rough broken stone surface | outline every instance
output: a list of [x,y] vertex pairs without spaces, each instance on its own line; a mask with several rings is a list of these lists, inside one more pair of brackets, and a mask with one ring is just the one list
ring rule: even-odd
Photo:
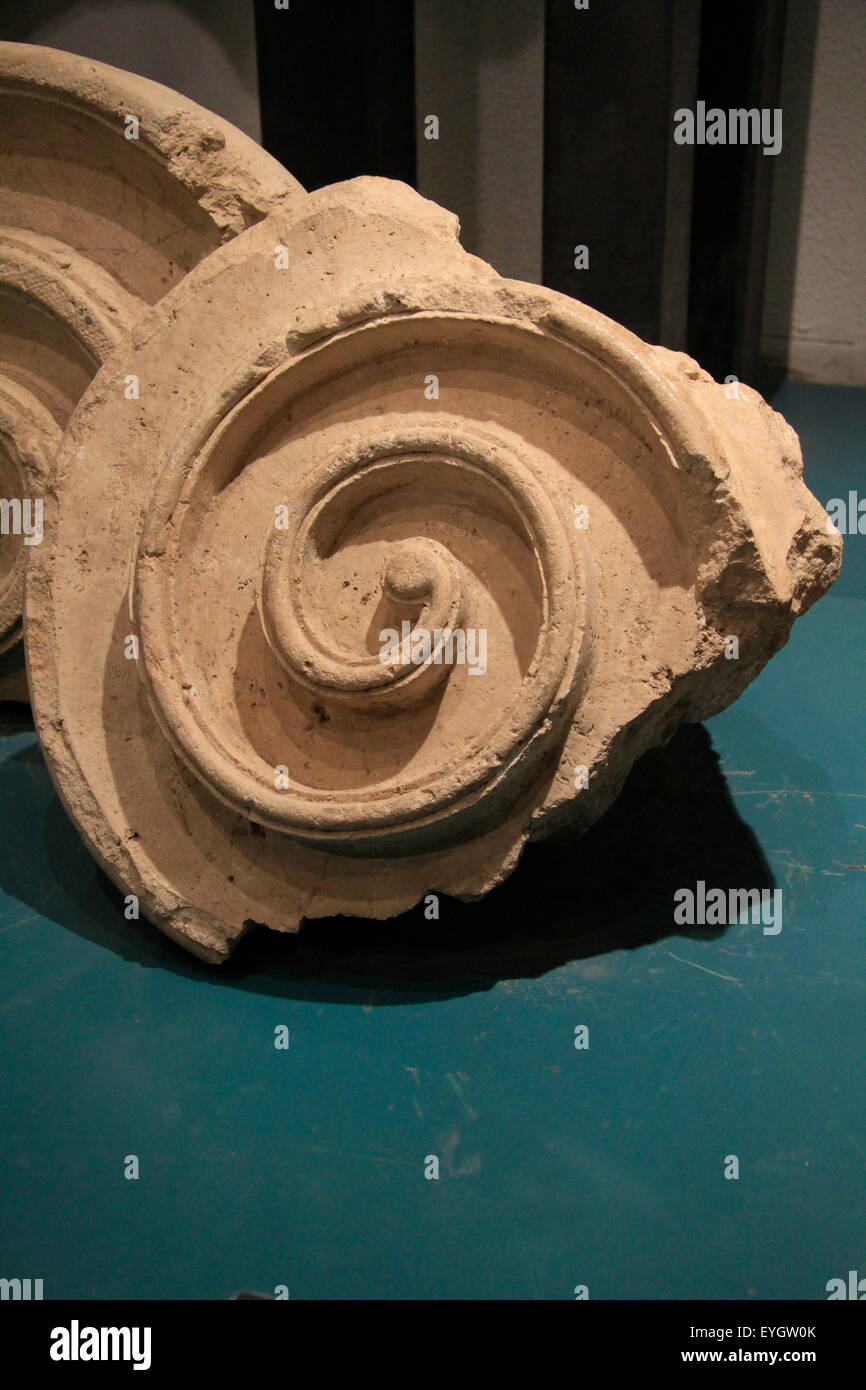
[[[221,962],[252,923],[291,933],[303,920],[337,914],[384,918],[410,908],[430,891],[478,898],[510,873],[526,841],[569,825],[578,833],[604,813],[639,754],[736,699],[838,572],[841,542],[802,480],[797,436],[746,386],[733,398],[686,357],[646,344],[586,306],[544,289],[505,280],[459,247],[456,219],[400,184],[361,178],[322,190],[276,212],[192,268],[106,360],[71,415],[46,500],[44,543],[29,557],[25,630],[34,714],[50,769],[68,811],[103,868],[161,930],[206,961]],[[486,634],[486,670],[384,653],[382,631],[454,630]],[[130,373],[141,383],[138,401],[125,401],[121,384]]]
[[[0,44],[0,499],[40,498],[63,430],[87,383],[137,319],[214,249],[285,202],[306,197],[295,180],[252,141],[224,121],[156,83],[80,57],[30,45]],[[21,642],[21,615],[25,564],[35,547],[6,523],[0,536],[0,699],[27,699]]]

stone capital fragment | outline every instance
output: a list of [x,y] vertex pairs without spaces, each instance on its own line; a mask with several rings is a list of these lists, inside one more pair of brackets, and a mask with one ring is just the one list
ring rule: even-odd
[[[306,197],[294,179],[239,130],[163,86],[84,58],[32,45],[4,43],[0,45],[0,699],[27,699],[21,642],[21,611],[26,560],[37,545],[42,494],[62,432],[87,383],[143,313],[214,249],[285,202]],[[129,379],[118,386],[134,401],[137,384]]]
[[[702,720],[727,706],[785,641],[794,618],[823,593],[838,572],[841,542],[803,483],[798,441],[783,419],[745,386],[733,400],[687,357],[647,345],[588,307],[545,289],[505,280],[459,247],[456,219],[399,184],[361,178],[291,202],[204,258],[110,352],[70,416],[45,502],[45,538],[27,560],[26,633],[33,708],[48,763],[68,811],[103,868],[157,926],[205,961],[222,962],[252,923],[295,932],[303,920],[337,914],[382,918],[405,911],[430,891],[476,899],[509,874],[528,839],[591,824],[615,798],[635,759],[687,720]],[[121,390],[129,375],[139,383],[134,403]]]

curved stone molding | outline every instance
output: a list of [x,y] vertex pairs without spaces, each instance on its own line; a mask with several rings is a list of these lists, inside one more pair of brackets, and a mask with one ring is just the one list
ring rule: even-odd
[[[279,211],[192,271],[98,372],[67,427],[46,509],[46,541],[29,559],[25,631],[34,711],[51,772],[70,814],[104,868],[158,927],[205,960],[222,961],[250,923],[293,932],[303,919],[341,913],[382,918],[410,908],[429,891],[477,898],[511,871],[525,842],[567,824],[582,830],[611,804],[635,759],[686,721],[705,718],[733,700],[786,638],[791,623],[836,577],[841,543],[802,481],[798,442],[783,420],[745,386],[733,400],[689,359],[648,346],[597,313],[556,293],[505,280],[460,248],[455,219],[400,185],[365,178],[310,194],[302,214]],[[128,373],[141,383],[134,409],[122,396]]]
[[[144,311],[214,249],[282,204],[306,197],[294,179],[241,132],[161,85],[80,57],[30,45],[0,44],[0,400],[0,495],[6,503],[32,506],[41,495],[42,476],[71,412],[92,376]],[[20,643],[22,570],[35,538],[24,538],[15,516],[4,515],[0,538],[0,699],[27,698]]]
[[[528,449],[519,454],[500,430],[480,430],[458,414],[362,434],[323,430],[323,450],[289,487],[271,478],[272,508],[257,507],[262,546],[251,545],[241,604],[235,600],[239,574],[230,568],[207,584],[208,600],[242,632],[245,649],[225,671],[225,684],[213,679],[214,627],[198,603],[200,568],[225,536],[248,523],[248,497],[227,498],[222,480],[236,465],[237,440],[263,408],[278,419],[296,390],[289,368],[252,393],[196,452],[195,466],[163,473],[139,549],[134,578],[134,615],[151,706],[186,764],[220,800],[261,825],[313,842],[379,847],[444,823],[446,833],[496,785],[505,793],[513,773],[535,762],[567,717],[582,667],[581,591],[569,535],[546,487],[542,461]],[[334,729],[317,741],[299,724],[319,709],[379,762],[376,778],[334,777],[329,766]],[[267,682],[265,710],[237,690],[236,680],[250,654]],[[474,666],[460,665],[452,634],[468,634]],[[415,651],[402,651],[402,623],[416,627]],[[274,766],[291,766],[289,786],[275,786]],[[287,497],[288,527],[277,529],[279,497]],[[494,671],[481,670],[489,640],[495,643]],[[436,739],[421,747],[435,706]],[[381,632],[392,631],[391,652],[381,659]],[[245,613],[250,586],[257,592],[257,610]],[[483,545],[488,551],[483,570],[474,555]],[[328,366],[320,359],[317,374],[328,383]],[[491,708],[489,683],[496,680],[496,706]],[[311,771],[298,776],[302,752]],[[441,757],[450,739],[457,756]]]

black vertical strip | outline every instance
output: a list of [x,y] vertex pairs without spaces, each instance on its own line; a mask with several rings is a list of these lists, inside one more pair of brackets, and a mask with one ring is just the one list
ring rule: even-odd
[[255,13],[263,146],[309,190],[360,175],[378,175],[416,184],[413,0],[289,0],[288,9],[277,9],[273,0],[255,0]]
[[[682,239],[672,233],[688,219],[691,152],[673,144],[673,94],[690,88],[697,59],[697,43],[674,42],[695,27],[701,9],[697,0],[684,7],[676,0],[605,0],[578,11],[572,0],[546,0],[543,271],[545,284],[591,304],[650,341],[682,337],[685,318]],[[575,245],[588,247],[589,269],[575,269]]]
[[[694,154],[693,213],[690,261],[688,351],[719,381],[730,375],[754,383],[759,370],[760,330],[768,245],[770,198],[774,155],[765,155],[760,144],[696,145]],[[705,4],[703,11],[698,96],[707,108],[772,110],[779,105],[786,0],[749,0],[748,4],[727,5]]]
[[678,110],[694,107],[697,92],[702,0],[672,0],[672,22],[668,104],[666,204],[664,242],[662,256],[660,323],[658,341],[667,347],[683,350],[687,347],[690,249],[691,245],[694,159],[693,147],[676,143],[673,138],[673,116]]

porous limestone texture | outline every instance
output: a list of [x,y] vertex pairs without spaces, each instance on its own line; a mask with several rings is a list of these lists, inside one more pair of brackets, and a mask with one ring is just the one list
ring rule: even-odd
[[[687,357],[647,345],[593,310],[547,289],[505,280],[460,248],[456,219],[402,185],[367,177],[320,190],[211,253],[136,326],[86,389],[67,427],[46,501],[45,540],[29,557],[25,630],[34,714],[49,765],[68,812],[104,869],[158,927],[204,960],[222,962],[251,924],[291,933],[304,920],[340,913],[381,919],[407,910],[432,891],[475,899],[510,874],[527,839],[592,823],[614,799],[635,759],[687,720],[702,720],[727,706],[785,641],[794,618],[821,595],[838,572],[841,542],[803,483],[797,437],[752,389],[726,392]],[[138,379],[139,399],[125,400],[123,382]]]
[[25,563],[39,543],[38,507],[63,429],[86,385],[135,321],[211,251],[282,204],[306,198],[299,184],[275,161],[237,129],[163,86],[90,60],[39,46],[0,43],[0,700],[28,698],[20,637]]

